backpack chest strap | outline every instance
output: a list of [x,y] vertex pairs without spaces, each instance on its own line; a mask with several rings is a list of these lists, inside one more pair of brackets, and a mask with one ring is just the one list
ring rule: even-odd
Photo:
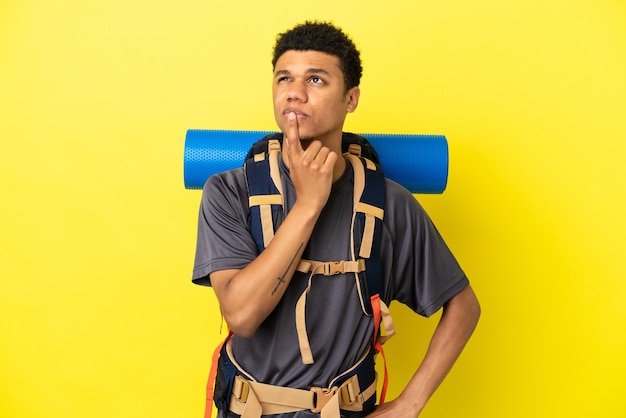
[[302,259],[298,264],[297,271],[304,273],[321,274],[325,276],[332,276],[337,274],[358,273],[365,271],[365,260],[361,259],[354,261],[336,261],[324,262]]
[[308,273],[308,280],[307,287],[300,296],[296,304],[296,310],[295,317],[297,334],[299,343],[301,356],[303,364],[313,364],[314,362],[306,328],[306,304],[307,296],[311,288],[313,275],[320,274],[326,276],[332,276],[338,274],[344,274],[351,273],[356,275],[365,270],[365,260],[361,259],[353,261],[341,261],[323,262],[303,259],[298,263],[297,270],[303,273]]

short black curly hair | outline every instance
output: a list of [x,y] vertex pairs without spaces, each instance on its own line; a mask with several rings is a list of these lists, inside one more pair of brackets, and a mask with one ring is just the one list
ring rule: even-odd
[[338,57],[344,77],[346,91],[354,87],[359,85],[363,70],[360,57],[360,53],[353,42],[342,30],[330,23],[326,22],[316,22],[308,21],[278,35],[274,49],[272,64],[274,70],[279,57],[289,50],[304,51],[310,50],[323,52]]

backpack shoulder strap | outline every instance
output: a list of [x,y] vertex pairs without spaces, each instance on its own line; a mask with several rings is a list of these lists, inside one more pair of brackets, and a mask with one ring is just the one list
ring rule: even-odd
[[[352,259],[358,257],[365,260],[366,270],[357,274],[357,284],[362,307],[366,315],[372,316],[374,325],[373,346],[375,351],[381,354],[383,358],[384,375],[380,395],[380,404],[384,404],[388,385],[388,372],[386,364],[386,359],[382,344],[396,332],[388,309],[381,297],[384,290],[384,283],[380,258],[385,195],[385,177],[381,168],[369,159],[360,156],[361,145],[351,147],[346,157],[353,167],[354,171],[354,208],[351,239]],[[381,323],[385,329],[386,335],[382,335],[380,327]]]
[[369,159],[348,153],[346,156],[354,171],[354,208],[351,238],[351,248],[353,261],[360,258],[365,260],[366,266],[365,272],[359,273],[360,295],[365,313],[371,316],[372,312],[370,297],[384,292],[380,259],[380,246],[384,214],[385,180],[384,174],[381,168]]
[[282,185],[279,169],[279,156],[281,147],[282,135],[273,134],[265,137],[253,145],[244,164],[244,168],[248,188],[250,215],[250,224],[251,232],[259,253],[267,246],[272,239],[282,217],[284,203]]

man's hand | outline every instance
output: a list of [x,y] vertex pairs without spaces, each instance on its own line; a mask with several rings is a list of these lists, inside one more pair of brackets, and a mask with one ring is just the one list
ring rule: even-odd
[[334,167],[338,157],[336,153],[323,145],[320,141],[315,140],[310,143],[306,150],[302,147],[298,130],[298,122],[296,114],[292,112],[288,116],[288,124],[284,139],[291,179],[294,185],[298,202],[319,213],[325,205],[329,197],[332,184]]
[[377,406],[375,410],[365,418],[396,418],[400,417],[405,418],[410,418],[417,417],[417,415],[411,415],[412,413],[408,406],[409,405],[402,405],[400,399],[395,399],[395,400],[385,403],[382,405]]

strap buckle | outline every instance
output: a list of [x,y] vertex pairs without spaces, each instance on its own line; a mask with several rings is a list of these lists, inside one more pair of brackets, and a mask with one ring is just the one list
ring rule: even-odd
[[275,139],[268,141],[268,152],[279,151],[281,150],[281,145],[279,141]]
[[348,149],[348,153],[356,156],[359,157],[361,156],[361,152],[362,150],[361,145],[354,143],[353,143],[349,145]]
[[235,378],[232,391],[232,395],[238,402],[245,403],[247,402],[250,390],[250,385],[248,381],[244,378],[239,375],[238,374]]
[[330,388],[332,389],[317,387],[313,387],[310,389],[313,394],[313,407],[310,412],[316,413],[320,413],[326,405],[335,395],[337,391],[336,387]]
[[330,276],[338,274],[351,273],[357,273],[361,272],[365,270],[365,259],[360,259],[355,261],[332,261],[323,263],[323,275]]
[[357,377],[353,376],[350,378],[340,386],[340,391],[342,403],[345,406],[349,406],[354,404],[357,402],[360,390]]
[[344,271],[343,261],[335,261],[334,262],[330,262],[324,263],[324,273],[322,273],[326,276],[329,276],[343,273]]

